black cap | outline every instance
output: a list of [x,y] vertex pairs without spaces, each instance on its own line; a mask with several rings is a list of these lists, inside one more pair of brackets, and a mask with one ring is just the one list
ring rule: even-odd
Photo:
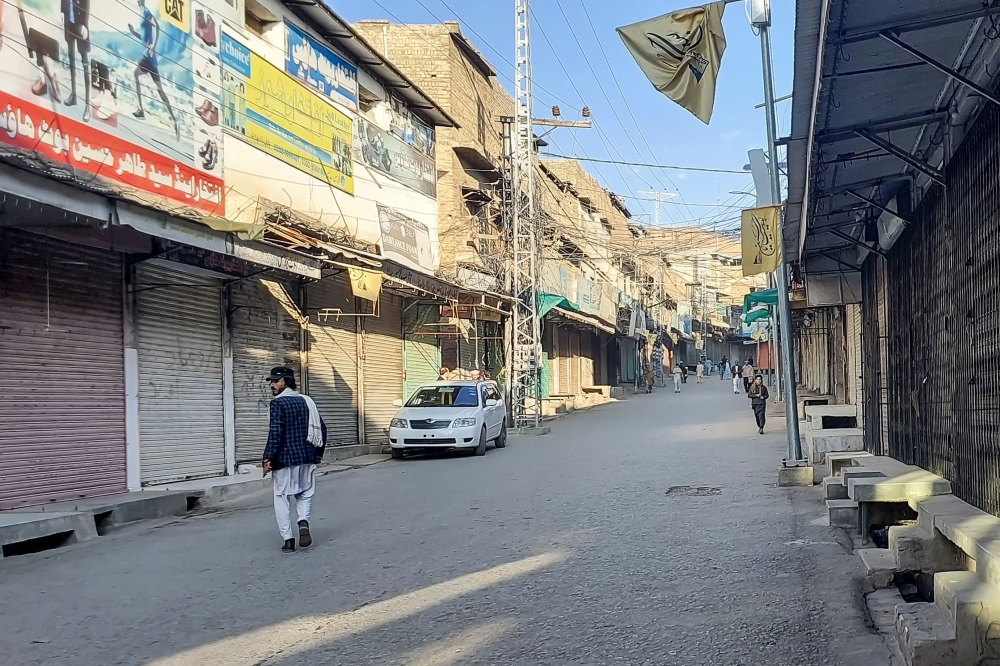
[[283,379],[290,379],[294,380],[294,373],[292,369],[288,367],[280,366],[272,368],[270,375],[268,378],[271,381],[277,381]]

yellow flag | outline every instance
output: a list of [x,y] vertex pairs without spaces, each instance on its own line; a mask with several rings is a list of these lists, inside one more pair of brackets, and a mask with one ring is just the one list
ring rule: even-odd
[[356,297],[365,299],[374,302],[379,300],[383,274],[376,271],[371,271],[354,267],[348,268],[353,295]]
[[642,70],[655,88],[708,124],[712,116],[717,78],[726,43],[722,22],[725,2],[715,2],[707,5],[680,10],[655,18],[618,28],[618,33]]
[[742,211],[741,220],[742,258],[743,276],[749,276],[774,271],[780,263],[780,238],[781,206],[769,206]]

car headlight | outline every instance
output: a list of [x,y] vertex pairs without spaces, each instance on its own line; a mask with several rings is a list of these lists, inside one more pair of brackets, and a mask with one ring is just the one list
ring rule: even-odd
[[477,422],[475,418],[460,418],[453,421],[452,426],[453,428],[462,427],[468,427],[475,426]]
[[408,423],[406,419],[394,418],[391,420],[390,427],[393,428],[408,428]]

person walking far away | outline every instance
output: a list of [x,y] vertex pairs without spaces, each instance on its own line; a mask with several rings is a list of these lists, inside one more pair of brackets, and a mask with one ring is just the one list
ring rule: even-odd
[[652,393],[655,385],[655,372],[651,364],[646,364],[644,371],[644,377],[645,381],[646,393]]
[[720,380],[724,380],[726,371],[728,370],[729,364],[728,358],[724,355],[720,361],[719,368]]
[[752,408],[754,412],[759,434],[764,434],[764,430],[766,415],[766,407],[769,394],[767,387],[763,383],[763,376],[757,373],[747,393],[748,397],[751,401]]
[[674,383],[675,393],[681,393],[682,370],[681,366],[678,362],[674,367],[673,372],[673,379]]
[[740,394],[740,388],[742,384],[742,376],[741,378],[742,369],[737,360],[733,365],[731,372],[731,377],[733,386],[734,394]]
[[705,376],[711,376],[713,368],[713,363],[710,358],[706,358],[705,363]]
[[703,361],[699,361],[696,367],[697,383],[699,384],[703,383],[703,379],[705,372],[705,364]]
[[748,357],[742,369],[742,375],[744,387],[744,391],[748,392],[755,374],[755,369],[752,357]]
[[273,399],[270,406],[270,426],[262,464],[264,474],[272,473],[275,517],[284,543],[281,549],[283,553],[293,553],[296,547],[291,522],[290,500],[294,497],[296,506],[299,546],[305,549],[312,544],[309,522],[314,494],[316,465],[321,461],[326,445],[326,427],[313,400],[297,392],[293,370],[287,367],[274,367],[269,378]]

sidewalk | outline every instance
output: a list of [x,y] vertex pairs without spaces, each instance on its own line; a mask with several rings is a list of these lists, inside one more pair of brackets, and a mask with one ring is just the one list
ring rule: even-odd
[[[247,473],[166,484],[114,495],[61,502],[0,512],[0,557],[46,550],[99,537],[114,527],[138,521],[183,515],[197,508],[213,505],[267,490],[271,484],[270,478],[264,478],[259,467]],[[367,467],[390,459],[390,455],[370,454],[320,465],[317,470],[318,476]]]

